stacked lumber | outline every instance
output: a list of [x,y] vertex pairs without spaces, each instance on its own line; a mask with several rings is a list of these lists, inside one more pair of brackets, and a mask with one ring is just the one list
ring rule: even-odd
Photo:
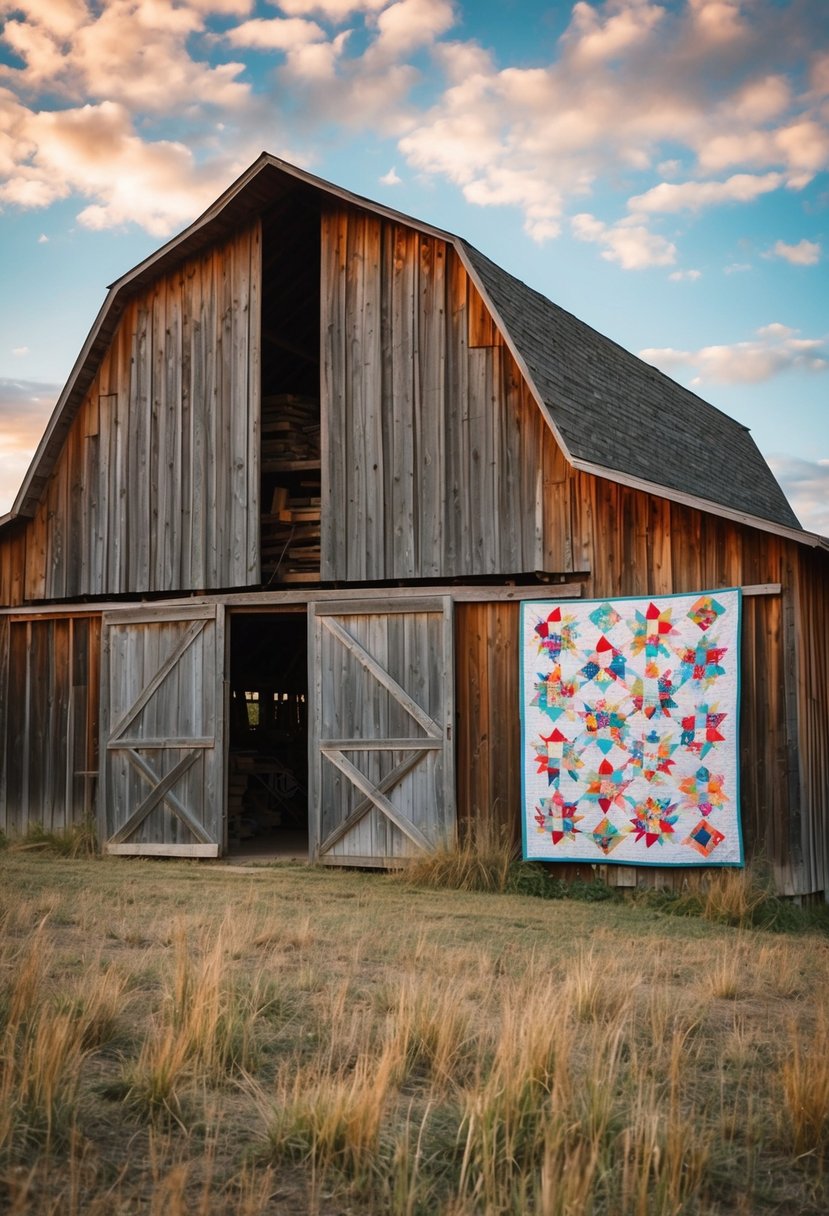
[[270,504],[265,498],[261,526],[263,582],[318,583],[320,572],[320,417],[318,401],[290,394],[264,397],[262,412],[262,473],[278,475],[275,483],[269,479]]
[[311,463],[320,461],[320,406],[317,400],[292,394],[278,394],[264,397],[262,401],[261,418],[261,445],[262,469],[264,473],[306,468]]
[[284,485],[274,487],[270,513],[262,516],[262,562],[264,570],[281,582],[315,582],[319,580],[320,563],[320,483],[318,477],[300,479],[295,491]]

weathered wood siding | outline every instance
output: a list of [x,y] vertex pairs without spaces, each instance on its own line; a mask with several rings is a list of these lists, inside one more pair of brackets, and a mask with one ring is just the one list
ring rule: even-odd
[[[790,717],[796,713],[797,735],[794,757],[798,764],[799,792],[799,820],[792,833],[792,853],[801,873],[806,876],[808,890],[825,890],[829,899],[829,613],[829,555],[801,550],[796,554],[793,622],[788,626],[786,642],[786,678],[788,687],[793,689]],[[796,663],[789,666],[792,649],[796,655]]]
[[[789,895],[829,890],[827,831],[829,820],[829,779],[826,758],[829,741],[829,641],[825,614],[829,595],[829,561],[791,542],[583,474],[569,473],[569,508],[564,521],[590,575],[583,583],[585,597],[661,594],[733,586],[782,583],[782,593],[746,596],[743,600],[741,674],[741,810],[747,854],[770,863],[778,890]],[[519,617],[516,604],[456,605],[458,744],[458,805],[460,821],[492,814],[518,834],[520,822],[520,742],[517,716]],[[676,871],[607,866],[607,881],[621,885],[640,883],[663,885],[679,881]]]
[[101,783],[98,802],[98,829],[105,852],[157,855],[214,856],[222,851],[225,827],[224,732],[224,607],[219,603],[174,609],[152,606],[108,613],[103,618],[101,722]]
[[455,836],[455,816],[452,609],[448,596],[432,600],[312,605],[309,614],[309,643],[313,677],[310,689],[309,806],[309,835],[312,857],[327,864],[388,865],[430,850]]
[[257,225],[160,279],[127,302],[114,339],[80,408],[36,514],[20,536],[0,541],[1,603],[145,592],[239,587],[259,583],[259,339],[260,233]]
[[100,633],[100,615],[36,618],[0,617],[0,830],[21,834],[34,824],[57,832],[94,815],[97,766]]
[[323,489],[322,578],[356,580],[477,575],[572,569],[572,554],[558,543],[563,535],[556,521],[565,474],[564,461],[516,365],[455,252],[441,240],[366,214],[344,210],[323,215],[321,269]]

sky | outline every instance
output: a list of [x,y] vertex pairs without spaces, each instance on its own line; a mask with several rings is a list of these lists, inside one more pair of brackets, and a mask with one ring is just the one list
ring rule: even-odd
[[111,283],[197,216],[264,150],[349,189],[464,237],[509,271],[749,427],[806,529],[829,533],[829,0],[597,0],[558,4],[533,0],[110,0],[0,0],[0,514],[9,509],[49,415]]

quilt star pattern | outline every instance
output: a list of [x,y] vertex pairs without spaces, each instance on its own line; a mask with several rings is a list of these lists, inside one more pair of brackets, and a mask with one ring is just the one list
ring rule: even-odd
[[528,859],[671,866],[744,864],[739,809],[739,699],[740,589],[727,589],[683,595],[591,601],[529,601],[521,604],[521,689],[524,857]]

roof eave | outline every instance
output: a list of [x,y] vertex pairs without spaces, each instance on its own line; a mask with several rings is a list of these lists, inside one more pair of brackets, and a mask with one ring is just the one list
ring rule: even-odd
[[798,529],[717,503],[679,490],[646,480],[579,458],[571,459],[572,466],[580,471],[690,507],[812,547],[829,547],[829,539],[802,529]]

